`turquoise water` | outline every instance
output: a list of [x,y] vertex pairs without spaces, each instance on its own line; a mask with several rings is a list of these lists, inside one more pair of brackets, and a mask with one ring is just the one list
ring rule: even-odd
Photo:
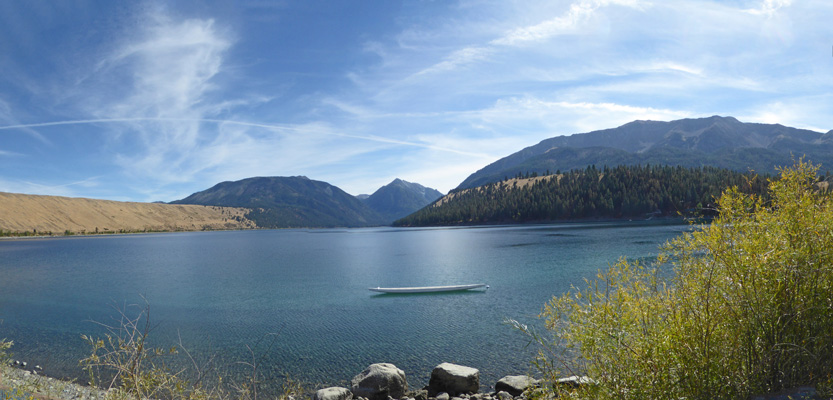
[[[112,323],[119,308],[147,300],[154,329],[150,336],[160,345],[175,344],[179,339],[195,355],[215,354],[230,366],[233,360],[252,360],[247,346],[252,347],[268,379],[287,376],[307,382],[333,384],[347,381],[373,362],[392,362],[405,371],[412,388],[425,386],[433,366],[445,361],[479,368],[484,389],[504,375],[529,373],[532,350],[523,336],[502,323],[506,317],[535,324],[543,303],[617,261],[618,257],[649,258],[656,256],[659,245],[690,227],[682,225],[588,223],[576,224],[419,229],[372,228],[368,229],[207,232],[0,241],[0,336],[15,340],[14,357],[43,366],[47,375],[83,380],[77,361],[88,353],[81,334],[101,335],[103,329],[92,321]],[[366,288],[380,286],[429,286],[485,282],[492,287],[485,291],[419,295],[377,295]]]

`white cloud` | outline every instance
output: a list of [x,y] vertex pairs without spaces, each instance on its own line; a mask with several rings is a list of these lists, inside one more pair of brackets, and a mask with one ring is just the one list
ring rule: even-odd
[[70,197],[78,197],[80,192],[75,188],[89,189],[99,185],[98,177],[92,177],[81,180],[68,183],[56,184],[52,185],[21,180],[11,180],[0,178],[0,192],[42,195],[46,195]]
[[568,10],[565,14],[547,20],[534,25],[517,28],[497,39],[491,41],[492,45],[507,46],[513,46],[531,42],[539,42],[560,35],[580,32],[582,24],[591,19],[599,8],[616,5],[638,8],[641,2],[636,0],[582,0],[571,4]]
[[[194,162],[204,143],[210,142],[217,131],[207,129],[199,121],[219,112],[248,103],[237,99],[213,100],[212,95],[217,87],[213,81],[220,74],[226,52],[232,44],[231,38],[219,29],[213,20],[186,19],[178,21],[166,14],[164,8],[155,8],[142,18],[138,31],[127,35],[118,48],[99,62],[96,72],[97,93],[87,105],[89,112],[102,120],[123,121],[119,126],[111,126],[111,132],[120,132],[115,159],[131,176],[144,178],[164,184],[191,180],[200,169]],[[109,90],[112,84],[118,90]]]
[[15,152],[0,150],[0,156],[13,157],[18,157],[23,155],[23,154]]
[[[10,104],[2,98],[0,98],[0,123],[7,125],[19,125],[18,120],[14,113]],[[52,144],[49,140],[41,134],[35,130],[27,128],[19,128],[28,135],[44,144]]]
[[497,132],[515,132],[518,136],[521,132],[527,139],[528,146],[549,137],[590,131],[615,127],[634,120],[669,120],[690,117],[691,113],[687,111],[634,106],[607,102],[572,102],[547,100],[528,96],[520,98],[500,99],[492,108],[481,110],[474,122],[481,126]]
[[792,0],[762,0],[759,8],[748,9],[744,10],[744,12],[755,15],[760,15],[768,17],[772,17],[782,8],[791,6]]
[[738,119],[745,122],[751,122],[777,124],[798,128],[807,129],[823,133],[833,129],[825,109],[826,105],[833,99],[833,95],[792,98],[789,102],[779,101],[773,101],[749,108],[737,115]]
[[487,47],[467,47],[456,51],[455,51],[444,59],[444,60],[432,66],[417,73],[416,75],[421,75],[454,70],[458,68],[475,62],[487,60],[490,55],[495,52],[493,50]]

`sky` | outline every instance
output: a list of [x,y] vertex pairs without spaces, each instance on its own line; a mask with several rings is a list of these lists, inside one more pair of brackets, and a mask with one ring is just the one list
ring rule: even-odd
[[257,176],[303,176],[333,184],[351,194],[370,194],[396,177],[447,192],[481,167],[547,138],[616,127],[634,120],[671,120],[722,115],[748,122],[774,123],[826,132],[833,128],[833,6],[830,0],[758,0],[714,1],[673,0],[323,1],[112,1],[0,0],[0,191],[130,201],[172,201],[222,182]]

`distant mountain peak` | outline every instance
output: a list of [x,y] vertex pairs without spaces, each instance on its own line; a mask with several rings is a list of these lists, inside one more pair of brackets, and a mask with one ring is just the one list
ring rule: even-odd
[[364,201],[369,207],[392,221],[410,214],[433,202],[443,195],[435,189],[427,188],[419,184],[406,181],[396,178],[387,185],[383,186],[366,199]]

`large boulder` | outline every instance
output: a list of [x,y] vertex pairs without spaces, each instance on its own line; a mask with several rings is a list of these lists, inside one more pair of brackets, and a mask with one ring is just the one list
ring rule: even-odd
[[431,374],[428,387],[429,395],[433,396],[441,392],[446,392],[453,396],[464,393],[477,393],[480,385],[479,376],[479,370],[469,367],[448,363],[443,363],[434,368]]
[[507,392],[513,396],[519,396],[528,388],[537,386],[538,381],[526,375],[520,375],[516,376],[506,376],[499,380],[495,385],[495,391],[498,392],[503,391]]
[[389,396],[398,399],[403,398],[407,389],[407,384],[404,371],[389,363],[379,363],[371,365],[362,372],[354,377],[351,382],[351,391],[354,397],[362,397],[372,400],[387,400]]
[[350,400],[353,398],[353,394],[349,389],[340,387],[328,387],[330,388],[321,389],[316,392],[313,397],[313,400]]

